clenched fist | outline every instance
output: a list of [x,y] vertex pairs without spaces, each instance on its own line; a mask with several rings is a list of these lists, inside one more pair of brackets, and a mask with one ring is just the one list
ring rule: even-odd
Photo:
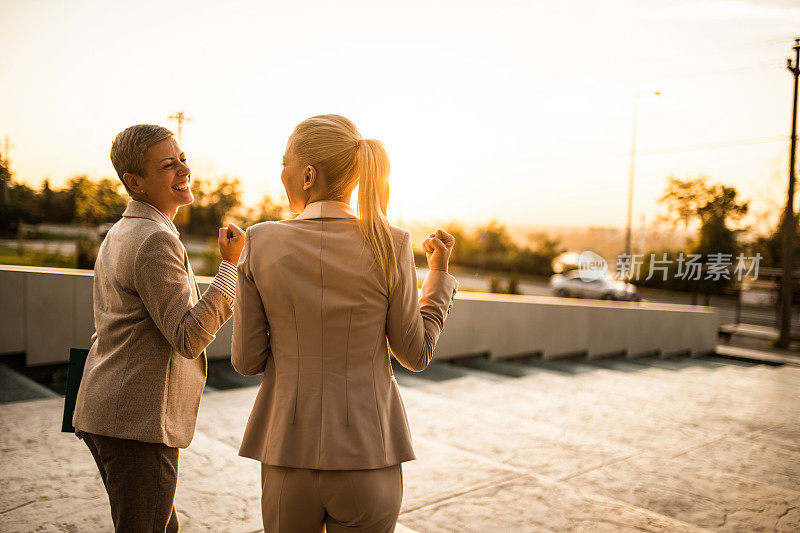
[[447,271],[451,251],[455,242],[455,238],[445,231],[440,229],[435,232],[430,234],[426,240],[422,242],[422,247],[425,252],[430,270],[438,270]]
[[245,234],[241,228],[231,222],[227,227],[219,228],[218,244],[222,259],[234,264],[237,264],[245,242]]

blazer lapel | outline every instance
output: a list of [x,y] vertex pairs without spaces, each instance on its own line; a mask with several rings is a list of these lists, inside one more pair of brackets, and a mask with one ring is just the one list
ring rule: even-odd
[[[155,207],[147,203],[136,200],[130,200],[122,216],[130,218],[143,218],[155,221],[179,237],[179,233],[170,219],[162,212]],[[200,300],[200,290],[195,278],[188,256],[185,246],[181,243],[183,251],[183,258],[184,264],[187,274],[187,279],[191,288],[191,302],[193,306]],[[204,350],[201,356],[203,363],[204,371],[207,376],[207,358]]]

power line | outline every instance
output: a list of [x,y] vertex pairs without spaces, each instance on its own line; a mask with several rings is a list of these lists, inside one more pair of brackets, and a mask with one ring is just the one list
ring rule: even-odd
[[[793,41],[795,35],[786,35],[788,36],[762,40],[736,43],[718,46],[702,49],[692,53],[693,58],[703,58],[716,55],[728,55],[731,50],[735,50],[761,48],[783,44]],[[670,64],[668,63],[680,64],[682,60],[673,56],[661,56],[659,57],[651,57],[651,62],[661,64]]]
[[[689,151],[695,151],[719,149],[729,147],[754,145],[781,142],[787,142],[790,140],[785,136],[769,136],[767,137],[736,139],[686,145],[637,149],[637,155],[650,155],[668,153],[675,153]],[[629,157],[630,153],[617,152],[619,153],[600,153],[581,156],[575,156],[569,155],[546,157],[529,159],[529,161],[553,161],[576,160],[589,160],[615,158]]]
[[743,139],[738,139],[696,144],[661,148],[645,149],[641,150],[640,153],[649,154],[674,153],[688,151],[693,151],[751,145],[781,142],[786,142],[790,140],[783,136],[770,136],[766,137]]
[[664,85],[676,81],[681,81],[708,78],[744,71],[783,67],[783,63],[776,61],[768,61],[751,64],[747,64],[714,70],[708,70],[701,72],[694,72],[681,74],[679,73],[674,75],[666,74],[662,77],[659,77],[659,83],[650,85]]
[[[699,72],[677,73],[673,75],[667,74],[658,81],[662,86],[665,82],[706,78],[743,71],[761,69],[773,67],[783,67],[783,62],[772,60],[763,60],[757,63],[746,64]],[[706,58],[706,62],[709,62],[708,58],[725,53],[730,50],[741,49],[750,49],[758,47],[777,45],[793,40],[793,36],[722,46],[692,54],[693,58]],[[682,58],[652,58],[651,63],[661,65],[660,70],[669,69],[670,65],[680,66],[685,62]]]

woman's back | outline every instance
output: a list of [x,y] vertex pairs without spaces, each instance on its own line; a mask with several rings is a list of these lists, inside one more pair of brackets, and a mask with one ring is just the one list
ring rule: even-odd
[[[290,357],[296,352],[308,357],[313,354],[337,356],[352,350],[361,354],[366,347],[362,345],[348,345],[348,334],[359,340],[384,334],[389,292],[381,272],[371,266],[373,255],[362,239],[355,219],[339,218],[308,219],[304,218],[263,224],[251,229],[251,269],[257,287],[263,299],[270,326],[273,357]],[[393,237],[399,242],[403,237],[402,229],[393,227]],[[283,338],[289,333],[292,338]]]
[[430,284],[429,294],[418,301],[416,277],[408,231],[391,226],[400,279],[391,295],[381,271],[373,266],[374,256],[360,234],[355,214],[342,202],[326,201],[311,203],[296,219],[259,224],[247,230],[247,242],[240,262],[239,299],[244,311],[234,317],[232,360],[238,372],[265,374],[244,436],[240,454],[272,465],[335,470],[378,468],[414,459],[406,417],[388,355],[387,338],[400,362],[418,371],[427,366],[457,285],[451,275],[440,273],[446,279]]

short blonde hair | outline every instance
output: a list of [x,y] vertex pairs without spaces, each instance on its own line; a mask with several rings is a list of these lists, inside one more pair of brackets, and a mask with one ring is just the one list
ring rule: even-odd
[[110,158],[119,178],[129,193],[131,192],[123,180],[123,174],[129,173],[141,176],[144,174],[144,161],[147,150],[156,143],[174,135],[172,131],[164,127],[150,124],[139,124],[127,128],[118,134],[113,141],[110,152]]

